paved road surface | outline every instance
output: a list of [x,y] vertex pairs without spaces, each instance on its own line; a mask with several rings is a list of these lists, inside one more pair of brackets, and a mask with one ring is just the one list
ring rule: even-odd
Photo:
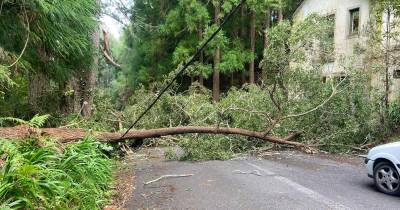
[[[366,175],[361,160],[355,162],[340,161],[293,152],[284,152],[265,159],[259,159],[250,157],[227,161],[215,161],[195,163],[187,162],[165,161],[155,158],[135,161],[136,187],[133,197],[127,205],[128,209],[254,209],[364,209],[400,209],[400,197],[387,196],[376,191],[371,180]],[[144,186],[144,182],[155,179],[166,174],[194,174],[194,176],[185,178],[170,178]],[[240,172],[254,172],[251,174],[240,174]]]

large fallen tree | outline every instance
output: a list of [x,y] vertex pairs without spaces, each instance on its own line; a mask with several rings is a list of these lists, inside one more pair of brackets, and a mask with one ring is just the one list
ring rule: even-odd
[[[262,132],[255,131],[239,128],[231,128],[215,126],[211,127],[197,126],[187,126],[140,130],[133,130],[125,134],[119,133],[102,132],[88,131],[83,129],[61,128],[44,128],[40,129],[25,125],[21,125],[13,127],[0,128],[0,138],[7,139],[23,139],[31,137],[51,137],[56,139],[61,143],[69,143],[78,141],[89,135],[93,136],[103,142],[120,142],[129,139],[137,139],[156,138],[173,135],[192,134],[212,134],[233,135],[237,135],[259,139],[273,143],[293,146],[300,149],[305,149],[306,151],[313,152],[313,149],[308,145],[298,142],[292,141],[302,133],[300,132],[294,132],[283,138],[271,135],[272,131],[281,121],[296,117],[307,115],[321,108],[337,94],[337,89],[343,81],[342,81],[336,86],[332,86],[332,94],[325,100],[321,104],[310,110],[300,114],[286,116],[282,117],[282,111],[281,104],[275,100],[274,93],[276,91],[275,87],[270,93],[270,97],[275,104],[279,113],[275,119],[271,119],[267,113],[266,116],[270,122],[272,122],[271,126]],[[224,116],[224,111],[220,114]]]
[[32,137],[43,137],[48,136],[56,139],[61,143],[66,143],[78,141],[82,139],[87,135],[91,135],[104,142],[117,142],[129,139],[138,139],[155,138],[172,135],[191,134],[197,133],[198,134],[215,134],[238,135],[255,138],[278,144],[284,144],[306,149],[307,145],[297,142],[291,141],[301,134],[300,132],[294,132],[286,137],[282,138],[269,135],[264,132],[259,132],[236,128],[210,127],[190,126],[165,128],[142,130],[135,130],[128,133],[121,139],[122,133],[96,132],[91,132],[81,129],[59,128],[47,128],[39,129],[24,125],[19,126],[4,128],[0,128],[0,138],[7,139],[22,139]]
[[[156,138],[173,135],[194,134],[210,134],[237,135],[259,139],[273,143],[293,146],[297,148],[302,149],[308,152],[315,152],[310,146],[303,143],[292,141],[302,133],[300,132],[294,132],[285,137],[272,136],[273,129],[281,122],[292,118],[304,116],[316,111],[322,107],[332,99],[338,92],[338,88],[347,77],[334,86],[332,82],[332,92],[330,96],[319,105],[305,112],[298,114],[294,114],[283,116],[283,112],[282,105],[275,95],[277,90],[278,85],[275,80],[272,90],[268,90],[270,97],[278,111],[275,118],[271,118],[270,113],[259,113],[265,116],[267,121],[271,122],[271,126],[262,132],[249,130],[241,128],[232,128],[216,126],[204,127],[206,126],[191,126],[173,127],[142,130],[133,130],[123,135],[123,133],[117,133],[88,131],[83,129],[61,128],[44,128],[40,129],[29,126],[29,122],[21,120],[16,122],[27,124],[13,127],[0,128],[0,138],[5,139],[23,139],[31,137],[51,137],[56,139],[61,143],[70,143],[79,141],[89,135],[93,136],[103,142],[120,142],[129,139],[137,139]],[[232,109],[222,110],[220,114],[222,117],[226,111]],[[241,110],[239,111],[251,112],[247,110]],[[13,117],[11,121],[16,121]]]

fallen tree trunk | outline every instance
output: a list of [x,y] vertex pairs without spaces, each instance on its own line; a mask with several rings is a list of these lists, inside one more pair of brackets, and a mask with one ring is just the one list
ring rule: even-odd
[[78,141],[88,135],[92,135],[102,142],[116,142],[131,139],[137,139],[156,138],[164,136],[186,134],[215,134],[238,135],[260,139],[274,143],[290,145],[297,147],[308,147],[302,143],[290,141],[301,135],[301,132],[295,132],[284,138],[266,135],[264,132],[259,132],[236,128],[206,127],[195,126],[177,127],[142,130],[135,130],[128,133],[121,139],[122,133],[94,132],[88,132],[82,129],[56,128],[48,128],[38,129],[27,126],[15,126],[17,127],[0,128],[0,138],[9,139],[21,139],[30,137],[45,136],[56,138],[62,143],[66,143]]

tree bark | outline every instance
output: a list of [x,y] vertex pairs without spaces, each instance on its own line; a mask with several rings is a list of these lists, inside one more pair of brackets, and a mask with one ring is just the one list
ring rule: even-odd
[[121,65],[116,62],[112,56],[112,53],[110,45],[110,41],[108,33],[106,30],[102,29],[103,39],[103,47],[102,51],[104,56],[109,63],[115,67],[119,69],[121,69]]
[[96,28],[93,33],[92,35],[93,51],[94,51],[93,56],[93,60],[91,65],[89,69],[85,71],[85,81],[82,81],[83,89],[83,96],[82,113],[81,111],[82,116],[88,118],[90,117],[92,113],[92,109],[94,93],[96,84],[97,76],[97,71],[99,59],[98,57],[99,45],[99,39],[100,29]]
[[[31,73],[30,71],[28,74],[28,103],[30,110],[31,111],[35,114],[41,111],[43,107],[40,106],[45,104],[41,103],[41,101],[45,98],[46,92],[47,91],[49,91],[50,87],[50,83],[49,79],[43,71],[40,71],[43,69],[39,69]],[[46,51],[45,48],[39,48],[37,52],[39,56],[40,62],[44,63],[48,62],[49,59]]]
[[[220,93],[220,75],[219,68],[221,56],[220,53],[220,48],[218,45],[215,50],[214,59],[214,63],[213,82],[213,92],[212,90],[213,96],[213,100],[215,101],[219,101]],[[219,18],[220,12],[220,6],[221,5],[217,4],[215,6],[215,23],[218,27],[220,24],[220,16]]]
[[250,84],[254,84],[255,82],[255,54],[256,30],[256,12],[254,11],[252,11],[251,17],[250,36],[250,46],[253,57],[254,56],[249,65],[249,82]]
[[32,112],[37,113],[41,111],[40,102],[44,97],[46,92],[50,86],[49,81],[45,74],[39,71],[35,72],[30,72],[28,78],[29,82],[28,89],[28,103],[30,108]]
[[[265,16],[265,20],[264,22],[265,26],[264,33],[264,49],[263,53],[268,48],[269,44],[268,34],[267,32],[271,25],[271,14],[270,9],[267,9]],[[265,80],[267,76],[265,70],[262,70],[262,73],[261,80]],[[264,59],[266,59],[265,56]]]
[[390,88],[389,79],[390,59],[389,57],[390,45],[391,23],[391,13],[390,9],[387,9],[386,27],[386,31],[385,56],[385,83],[384,81],[385,87],[385,92],[384,96],[385,104],[385,108],[388,109],[390,101],[389,103]]
[[83,101],[83,96],[82,83],[85,79],[81,77],[84,75],[83,70],[79,71],[73,72],[73,74],[69,80],[60,85],[60,90],[63,94],[60,105],[59,110],[64,114],[69,114],[74,113],[81,114]]
[[265,25],[264,36],[264,50],[268,48],[269,44],[269,40],[267,34],[268,36],[267,30],[270,29],[271,23],[271,14],[269,9],[266,11],[264,25]]
[[[245,5],[244,3],[241,7],[241,29],[240,33],[241,37],[242,40],[246,40],[246,27],[245,18],[246,16]],[[243,68],[241,76],[242,84],[243,84],[247,83],[246,72],[245,68],[244,70]]]
[[283,10],[281,7],[278,12],[278,18],[279,22],[283,21],[284,17],[283,16]]
[[92,135],[100,141],[107,142],[120,142],[129,139],[135,139],[158,138],[164,136],[187,134],[215,134],[234,135],[238,135],[255,138],[274,143],[290,145],[293,146],[306,148],[307,146],[299,142],[293,142],[292,140],[298,137],[302,133],[296,132],[291,134],[284,138],[273,136],[265,135],[265,132],[259,132],[236,128],[210,127],[193,126],[181,127],[164,128],[144,130],[136,130],[130,132],[121,139],[122,133],[118,133],[96,132],[88,133],[83,129],[51,128],[37,129],[24,125],[9,128],[0,128],[0,138],[7,139],[22,139],[32,137],[46,136],[56,138],[61,143],[69,143],[78,141],[84,138],[89,134]]
[[[200,53],[199,59],[199,63],[201,64],[204,64],[204,54],[202,50]],[[199,84],[202,86],[204,86],[204,78],[202,74],[200,74],[198,80]],[[200,27],[199,32],[199,40],[202,40],[203,38],[203,31]]]

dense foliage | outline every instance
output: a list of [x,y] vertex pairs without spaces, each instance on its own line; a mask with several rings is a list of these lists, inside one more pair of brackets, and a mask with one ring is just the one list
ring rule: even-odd
[[[355,56],[336,57],[334,41],[334,19],[314,14],[308,16],[303,22],[293,23],[290,19],[300,0],[248,0],[189,68],[155,105],[134,129],[144,129],[181,126],[205,126],[241,128],[281,137],[300,130],[303,134],[297,140],[325,151],[338,152],[366,149],[368,145],[397,129],[400,122],[400,106],[398,101],[389,101],[391,72],[398,63],[398,55],[391,53],[390,43],[397,41],[399,20],[391,20],[391,28],[382,36],[383,12],[400,13],[398,0],[372,1],[371,24],[360,35],[362,41],[354,50]],[[113,1],[128,22],[119,41],[113,38],[109,44],[99,36],[98,20],[101,3],[96,0],[49,1],[45,0],[0,0],[0,110],[0,127],[23,124],[35,127],[49,126],[114,132],[123,131],[144,111],[165,85],[219,25],[228,12],[238,4],[240,0],[135,0],[131,6],[124,5],[124,1]],[[29,139],[20,142],[0,141],[0,208],[17,209],[97,209],[105,203],[111,177],[111,162],[101,151],[103,146],[88,137],[77,144],[61,145],[47,139]],[[270,145],[257,139],[239,136],[191,134],[164,138],[165,142],[184,149],[182,160],[228,159],[239,153]],[[106,46],[111,43],[115,57],[122,67],[111,67],[108,59],[97,57],[107,52]],[[342,71],[340,75],[323,75],[325,64],[333,61]],[[386,83],[383,87],[370,85],[376,72],[378,83]],[[149,139],[146,143],[153,144],[160,139]],[[178,158],[171,151],[166,154],[171,158]],[[105,46],[99,47],[100,40]]]
[[[126,47],[122,52],[120,58],[123,63],[123,73],[116,76],[126,78],[124,82],[129,88],[138,88],[141,84],[147,87],[156,81],[163,80],[163,76],[174,70],[176,66],[187,61],[203,40],[209,36],[226,14],[232,10],[240,1],[236,0],[211,1],[195,0],[178,0],[172,1],[160,0],[136,0],[131,9],[130,24],[124,31],[123,40]],[[212,79],[216,71],[221,73],[221,90],[226,91],[232,86],[240,86],[253,80],[258,80],[260,72],[258,64],[261,59],[264,48],[264,30],[278,21],[278,12],[288,19],[300,1],[292,0],[281,1],[277,0],[253,0],[247,2],[234,16],[218,36],[202,54],[186,73],[186,77],[180,78],[183,88],[188,87],[188,80],[196,80],[210,88],[214,85]],[[215,57],[215,50],[220,50],[220,56]],[[250,68],[255,68],[255,74],[251,73]]]
[[112,176],[111,170],[112,164],[110,160],[102,153],[100,144],[95,142],[93,139],[88,138],[76,144],[68,145],[63,148],[49,140],[28,139],[24,142],[12,142],[1,139],[0,148],[1,161],[0,182],[0,209],[98,209],[107,202],[107,198]]
[[45,0],[20,0],[14,1],[2,0],[0,10],[0,115],[5,116],[28,117],[39,112],[57,112],[63,110],[62,106],[67,106],[66,97],[71,89],[68,85],[76,72],[84,73],[92,65],[94,50],[92,42],[92,35],[97,26],[96,16],[100,8],[96,0],[49,1]]

